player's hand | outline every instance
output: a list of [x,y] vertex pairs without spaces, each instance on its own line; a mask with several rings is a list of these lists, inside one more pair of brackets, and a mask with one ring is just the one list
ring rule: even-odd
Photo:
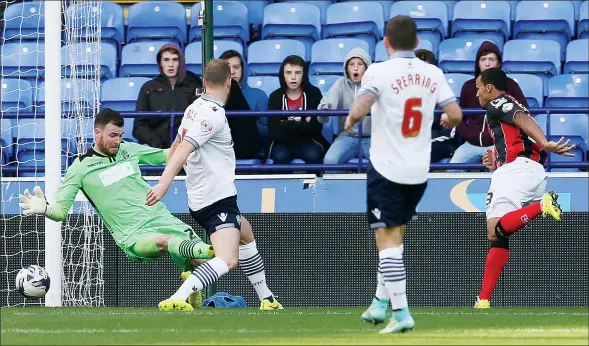
[[353,128],[355,124],[354,124],[349,116],[347,116],[345,121],[344,130],[346,132],[350,132]]
[[447,114],[445,113],[444,112],[441,116],[440,121],[440,125],[445,128],[447,129],[451,129],[454,127],[449,124],[449,119]]
[[576,148],[576,145],[573,145],[569,146],[570,139],[563,143],[565,137],[561,137],[561,138],[558,142],[550,141],[546,143],[543,147],[544,150],[555,153],[559,155],[570,157],[574,157],[575,155],[574,154],[569,152],[570,151]]
[[490,170],[494,170],[495,168],[496,161],[496,157],[493,151],[491,150],[487,150],[485,153],[485,154],[482,159],[483,164],[486,168]]
[[170,187],[166,185],[161,183],[158,183],[149,190],[147,194],[146,205],[151,206],[152,206],[158,202],[164,197],[167,192],[169,188]]
[[42,190],[38,185],[33,188],[34,195],[31,195],[27,188],[24,193],[19,195],[20,199],[19,207],[23,208],[23,215],[45,215],[47,211],[48,207]]

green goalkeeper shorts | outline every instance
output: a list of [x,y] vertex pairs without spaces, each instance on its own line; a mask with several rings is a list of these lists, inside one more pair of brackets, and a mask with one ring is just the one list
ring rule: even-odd
[[[120,247],[129,259],[135,262],[142,263],[148,263],[167,254],[159,251],[154,251],[153,255],[147,256],[139,254],[134,250],[134,246],[137,241],[145,236],[162,235],[166,235],[180,238],[184,240],[190,240],[202,242],[202,239],[198,236],[194,230],[187,226],[186,230],[172,229],[159,229],[155,230],[153,229],[135,232],[127,241],[126,243],[121,245]],[[169,254],[171,258],[182,271],[192,270],[193,266],[191,260],[171,254]]]

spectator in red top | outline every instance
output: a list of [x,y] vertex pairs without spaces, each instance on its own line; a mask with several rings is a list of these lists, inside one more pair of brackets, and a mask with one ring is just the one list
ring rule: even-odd
[[[275,164],[287,164],[297,157],[308,163],[320,163],[329,144],[322,135],[322,126],[315,117],[302,117],[295,114],[285,117],[269,117],[269,134],[272,140],[269,150],[269,157],[273,159]],[[295,112],[299,110],[316,110],[322,98],[321,91],[309,82],[306,62],[301,57],[292,55],[284,59],[279,71],[280,88],[274,91],[269,97],[268,110],[289,110]]]

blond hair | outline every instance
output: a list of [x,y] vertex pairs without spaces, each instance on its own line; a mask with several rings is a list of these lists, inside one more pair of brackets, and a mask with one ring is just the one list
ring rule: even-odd
[[228,61],[218,59],[216,60],[212,60],[207,63],[204,69],[204,78],[206,85],[211,86],[223,86],[231,76],[231,72]]

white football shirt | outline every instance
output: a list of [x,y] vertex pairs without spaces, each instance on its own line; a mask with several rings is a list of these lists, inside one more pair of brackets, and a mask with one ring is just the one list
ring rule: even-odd
[[186,110],[179,129],[180,138],[191,143],[197,149],[187,158],[186,175],[186,184],[189,208],[193,211],[197,211],[212,204],[217,201],[238,194],[234,184],[236,163],[235,154],[233,148],[233,142],[222,101],[213,96],[202,93],[202,96],[193,102]]
[[397,52],[387,61],[371,64],[364,75],[359,95],[370,92],[376,94],[377,98],[371,109],[372,124],[370,160],[375,170],[390,181],[401,184],[418,184],[426,182],[430,164],[431,148],[431,129],[434,118],[434,109],[456,101],[455,96],[447,82],[442,71],[435,66],[424,62],[415,57],[414,52]]

